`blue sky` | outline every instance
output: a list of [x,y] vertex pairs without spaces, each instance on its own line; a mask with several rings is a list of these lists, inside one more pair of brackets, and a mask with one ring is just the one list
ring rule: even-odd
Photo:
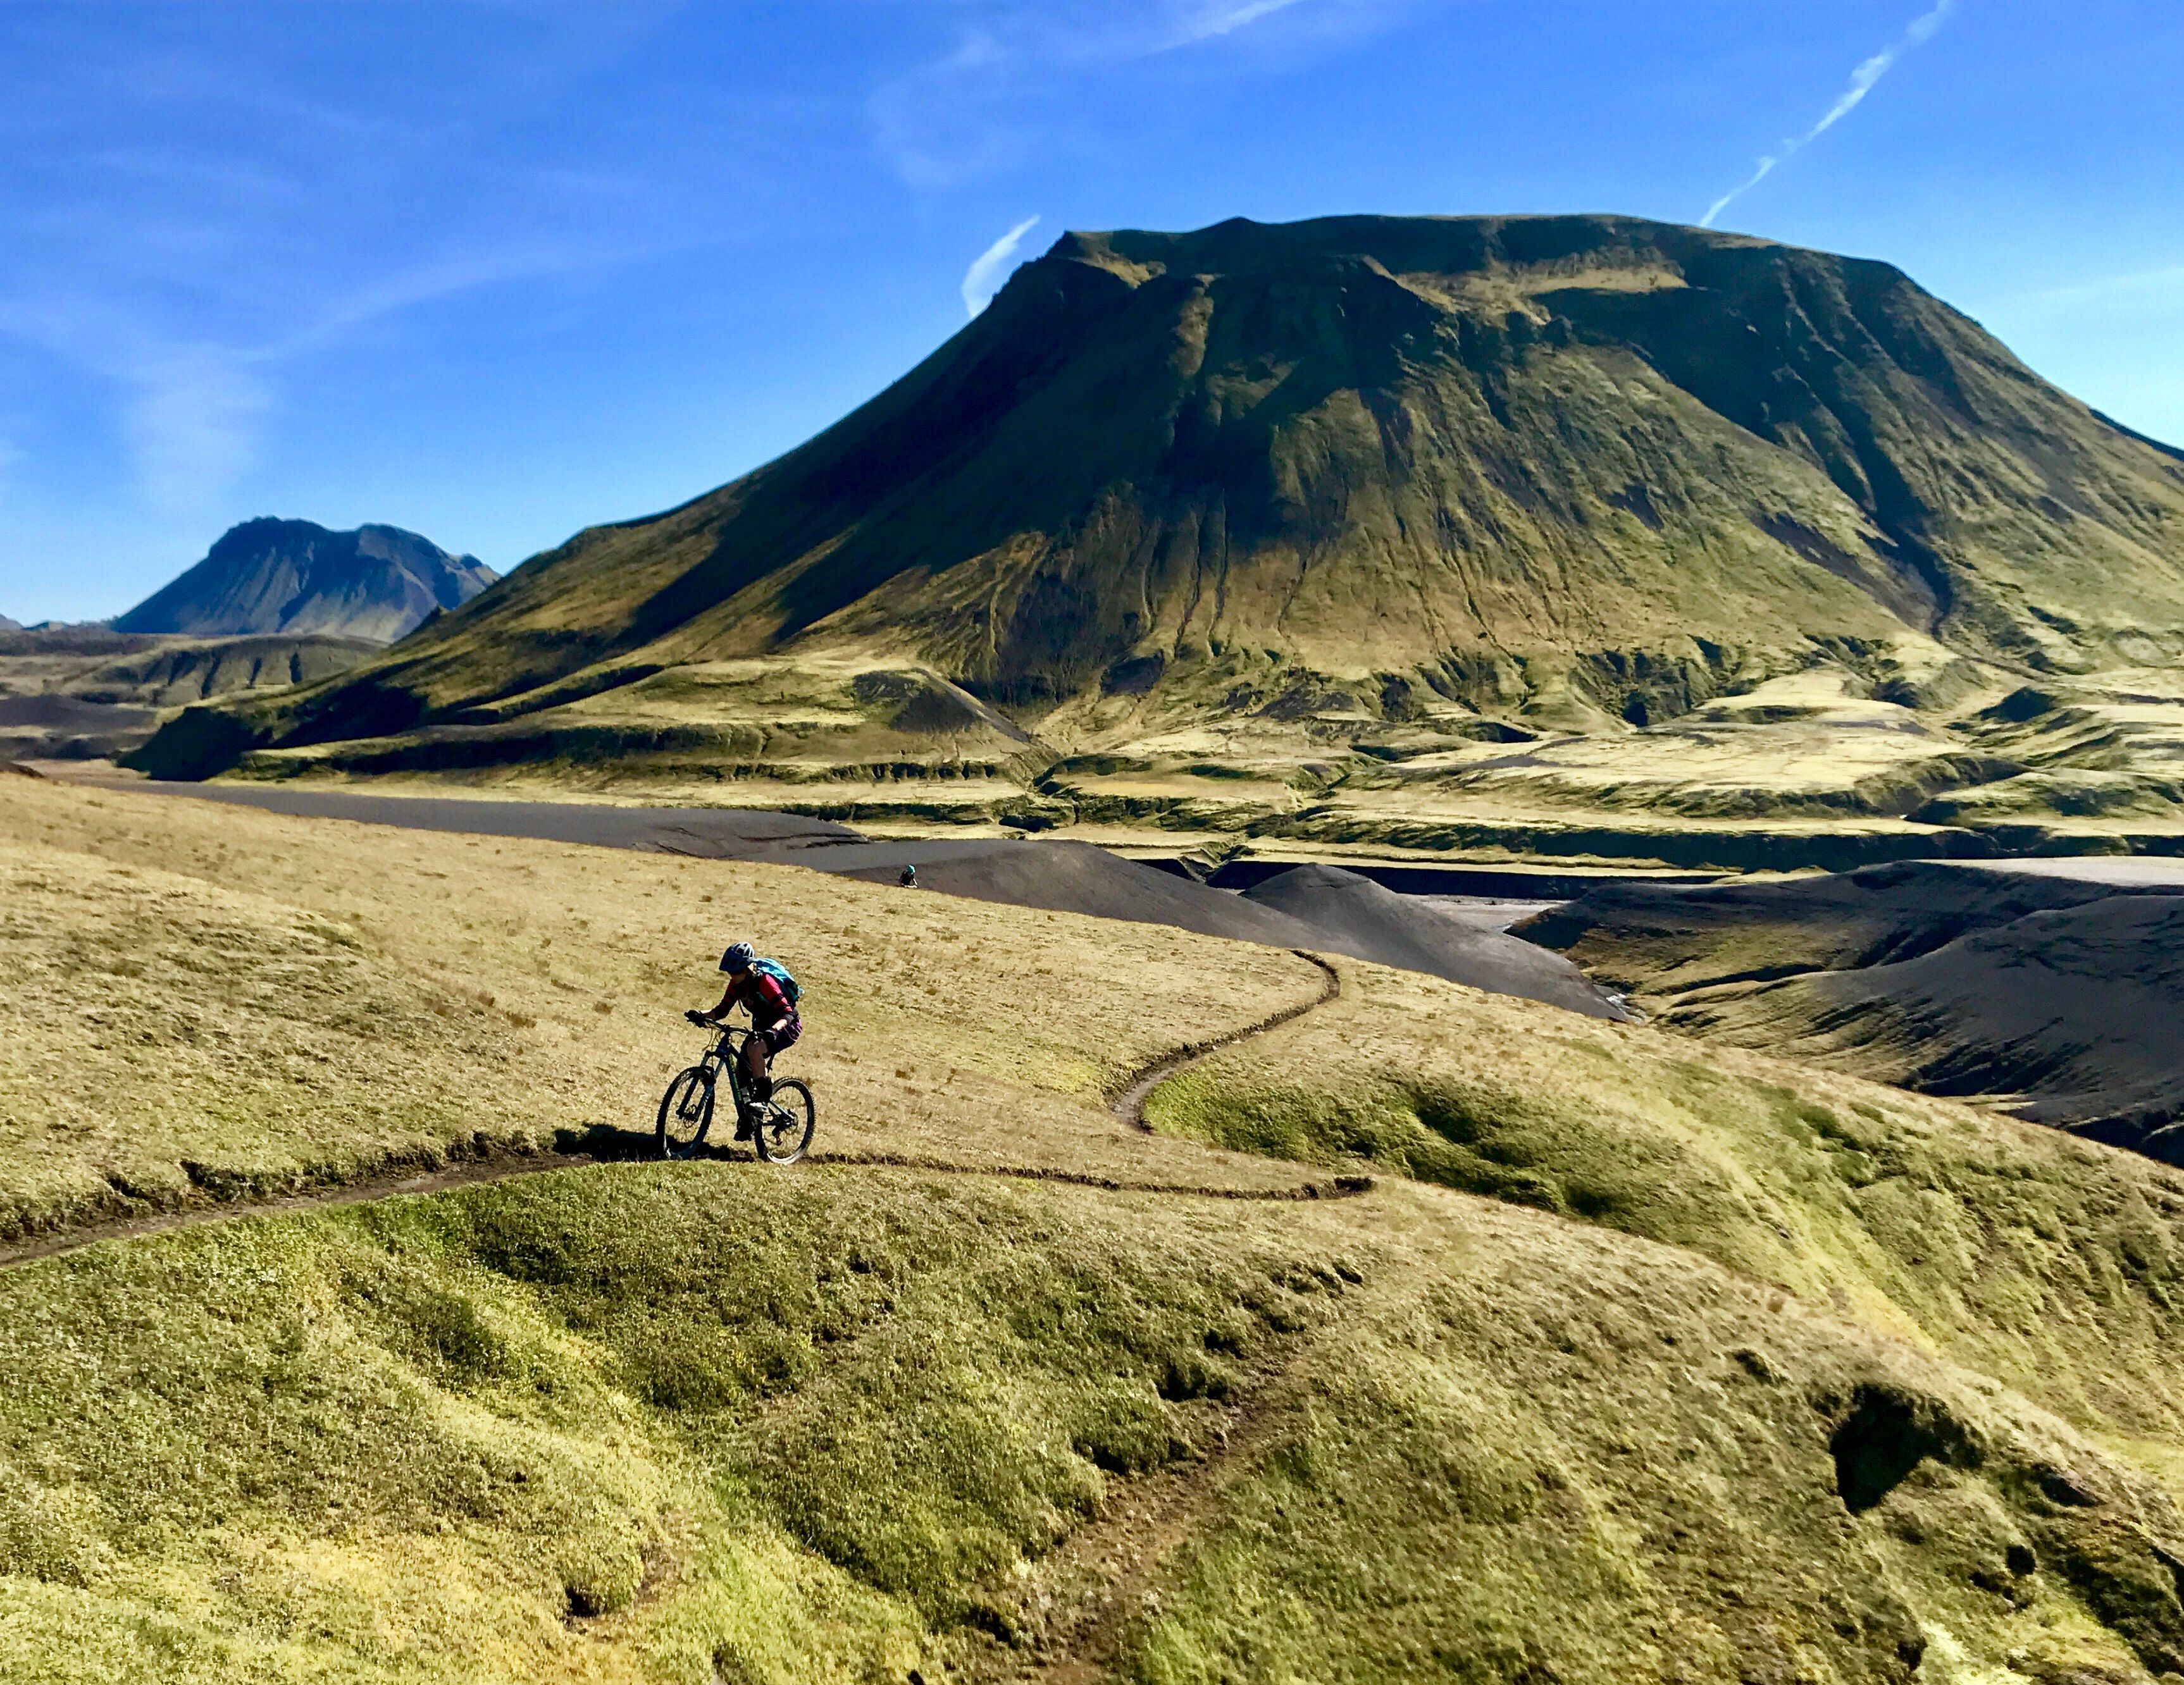
[[404,525],[504,569],[585,525],[670,506],[788,448],[877,390],[963,324],[971,301],[1067,228],[1195,227],[1231,215],[1602,209],[1695,222],[1740,184],[1717,225],[1889,259],[1998,333],[2042,373],[2141,430],[2184,441],[2184,8],[2171,0],[800,0],[781,4],[27,3],[0,2],[0,611],[25,620],[116,614],[195,559],[227,525],[259,514]]

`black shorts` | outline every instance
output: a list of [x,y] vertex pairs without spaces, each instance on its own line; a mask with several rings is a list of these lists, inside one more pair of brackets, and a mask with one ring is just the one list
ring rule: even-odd
[[796,1043],[800,1036],[800,1019],[793,1015],[771,1027],[754,1030],[753,1037],[766,1046],[770,1058],[777,1055]]

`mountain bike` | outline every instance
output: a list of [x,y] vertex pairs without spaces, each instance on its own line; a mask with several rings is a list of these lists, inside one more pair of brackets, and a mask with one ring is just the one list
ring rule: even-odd
[[717,1091],[725,1085],[738,1121],[736,1139],[749,1139],[759,1158],[777,1166],[798,1163],[808,1148],[816,1127],[816,1112],[811,1089],[800,1078],[776,1078],[771,1099],[757,1103],[747,1094],[741,1054],[751,1032],[748,1029],[721,1025],[705,1026],[715,1031],[715,1040],[699,1062],[678,1073],[662,1096],[655,1130],[659,1155],[665,1159],[689,1159],[699,1154],[712,1121]]

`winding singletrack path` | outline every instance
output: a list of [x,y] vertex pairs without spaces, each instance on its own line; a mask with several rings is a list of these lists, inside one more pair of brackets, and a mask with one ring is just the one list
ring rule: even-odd
[[[1274,1441],[1294,1385],[1291,1361],[1262,1371],[1218,1423],[1210,1450],[1188,1465],[1128,1482],[1112,1514],[1082,1531],[1064,1552],[1079,1581],[1070,1608],[1045,1635],[1016,1678],[1044,1685],[1088,1685],[1106,1677],[1151,1584],[1178,1549],[1217,1511],[1228,1481],[1256,1461]],[[598,1165],[640,1161],[644,1137],[616,1131],[614,1150],[499,1151],[420,1171],[394,1170],[354,1182],[275,1197],[175,1209],[32,1236],[0,1249],[0,1270],[68,1254],[97,1243],[264,1215],[329,1209]],[[804,1161],[821,1165],[860,1165],[1065,1183],[1114,1192],[1252,1202],[1301,1201],[1355,1197],[1374,1187],[1371,1176],[1347,1176],[1270,1189],[1123,1180],[1050,1166],[960,1164],[904,1154],[821,1151]],[[1291,950],[1324,974],[1320,994],[1230,1033],[1167,1054],[1124,1077],[1110,1104],[1115,1117],[1145,1131],[1147,1101],[1162,1083],[1221,1050],[1263,1035],[1340,998],[1341,983],[1336,967],[1316,954]],[[648,1585],[660,1577],[656,1564],[648,1568]]]
[[1161,1472],[1139,1475],[1117,1485],[1108,1512],[1080,1528],[1063,1543],[1042,1577],[1052,1580],[1057,1570],[1078,1580],[1067,1602],[1047,1616],[1024,1661],[1005,1677],[1021,1685],[1093,1685],[1109,1677],[1132,1621],[1145,1611],[1146,1595],[1178,1551],[1220,1515],[1230,1484],[1248,1475],[1294,1420],[1301,1342],[1284,1361],[1263,1369],[1212,1429],[1212,1442],[1197,1456]]
[[1252,1025],[1204,1043],[1190,1044],[1144,1067],[1129,1077],[1111,1104],[1116,1116],[1150,1132],[1145,1109],[1153,1093],[1167,1081],[1219,1051],[1266,1033],[1334,1001],[1341,993],[1340,976],[1334,965],[1318,954],[1301,948],[1290,950],[1295,956],[1318,967],[1325,976],[1321,993],[1314,999],[1283,1009]]
[[[350,1182],[274,1196],[178,1207],[36,1233],[0,1246],[0,1270],[68,1254],[104,1241],[131,1238],[253,1217],[336,1208],[602,1164],[646,1161],[638,1152],[571,1149],[521,1153],[504,1150],[421,1170],[403,1167]],[[1352,1197],[1373,1187],[1370,1176],[1345,1176],[1271,1190],[1123,1179],[1050,1166],[963,1164],[915,1155],[821,1150],[803,1161],[813,1165],[897,1168],[927,1172],[1056,1182],[1114,1192],[1251,1202],[1286,1202]],[[1321,994],[1227,1035],[1179,1049],[1126,1076],[1110,1107],[1116,1116],[1149,1131],[1144,1108],[1160,1084],[1214,1053],[1279,1027],[1338,998],[1341,983],[1334,966],[1314,954],[1292,950],[1326,974]],[[618,1131],[623,1143],[648,1139]],[[707,1155],[720,1159],[740,1156],[717,1150]]]

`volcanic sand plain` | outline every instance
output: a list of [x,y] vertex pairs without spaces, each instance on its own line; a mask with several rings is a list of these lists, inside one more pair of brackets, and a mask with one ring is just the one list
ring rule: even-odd
[[2184,864],[2171,858],[2103,858],[1962,863],[1904,862],[1845,873],[1669,889],[1637,883],[1601,888],[1522,926],[1527,937],[1574,955],[1591,974],[1633,992],[1661,1024],[1714,1041],[1769,1050],[1925,1091],[1970,1098],[2175,1162],[2184,1150],[2176,1122],[2184,1098],[2173,1050],[2180,928],[2184,928]]
[[[10,779],[0,794],[6,1195],[15,1232],[57,1241],[123,1213],[222,1218],[21,1261],[0,1274],[0,1672],[23,1680],[1400,1679],[2143,1678],[2184,1670],[2178,1359],[2184,1177],[2148,1160],[1955,1104],[1345,961],[1340,997],[1190,1066],[1152,1094],[1143,1132],[1106,1103],[1140,1064],[1318,998],[1325,975],[1297,955],[1162,928],[914,894],[780,868],[378,829]],[[787,1061],[814,1079],[824,1148],[919,1164],[593,1163],[320,1209],[249,1215],[248,1200],[412,1166],[633,1132],[694,1039],[673,1013],[706,997],[724,935],[750,933],[806,982],[809,1032]],[[1353,1198],[1275,1198],[1333,1167],[1377,1176]]]

